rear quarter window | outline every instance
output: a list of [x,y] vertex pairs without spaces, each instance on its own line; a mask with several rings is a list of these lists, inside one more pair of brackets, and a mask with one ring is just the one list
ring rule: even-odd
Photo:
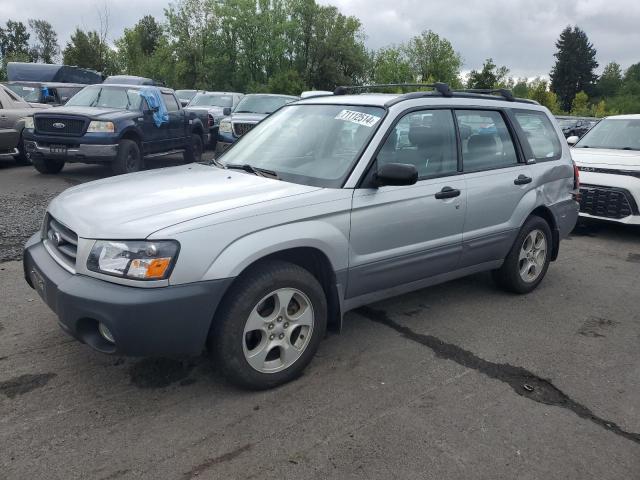
[[524,134],[524,141],[526,141],[536,161],[558,160],[562,156],[562,148],[555,129],[547,116],[544,112],[532,111],[515,111],[514,116],[515,120]]

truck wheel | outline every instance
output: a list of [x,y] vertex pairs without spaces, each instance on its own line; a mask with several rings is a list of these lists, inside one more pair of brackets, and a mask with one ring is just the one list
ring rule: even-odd
[[26,151],[22,137],[21,137],[18,146],[17,144],[18,154],[13,157],[18,165],[31,165],[32,162]]
[[545,220],[537,216],[531,216],[524,224],[511,250],[507,256],[501,268],[493,271],[493,278],[499,286],[510,292],[522,294],[531,292],[537,287],[544,277],[549,266],[552,249],[552,237],[550,227]]
[[65,160],[55,159],[37,158],[33,158],[32,162],[37,171],[43,174],[56,174],[60,172],[63,168],[65,164]]
[[281,261],[266,261],[242,275],[228,292],[216,315],[210,337],[209,345],[220,369],[230,382],[247,389],[268,389],[287,382],[299,376],[314,356],[325,333],[327,321],[327,303],[323,288],[313,275],[297,265]]
[[198,134],[191,134],[191,140],[190,144],[185,151],[183,155],[184,161],[187,163],[200,162],[202,158],[203,148],[203,144],[202,137]]
[[123,139],[119,141],[118,153],[112,165],[112,170],[116,175],[136,172],[142,169],[143,164],[140,150],[138,144],[132,140]]

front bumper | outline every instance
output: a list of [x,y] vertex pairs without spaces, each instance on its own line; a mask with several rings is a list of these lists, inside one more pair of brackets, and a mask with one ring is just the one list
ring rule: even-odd
[[[59,324],[63,330],[80,341],[103,353],[118,354],[133,356],[170,356],[175,357],[199,355],[204,350],[212,319],[219,303],[232,279],[226,279],[157,288],[139,288],[120,285],[86,276],[69,273],[53,260],[36,234],[26,244],[23,259],[25,278],[58,317]],[[115,343],[107,342],[97,329],[100,322],[112,333]]]
[[118,144],[108,144],[104,145],[96,144],[86,144],[68,145],[64,153],[53,151],[50,144],[43,145],[35,141],[27,140],[24,142],[26,151],[33,157],[50,158],[60,158],[72,161],[77,160],[86,160],[109,161],[115,158],[118,152]]
[[580,216],[584,218],[590,218],[609,221],[623,224],[640,225],[640,178],[628,175],[594,172],[580,170],[581,190],[581,205]]

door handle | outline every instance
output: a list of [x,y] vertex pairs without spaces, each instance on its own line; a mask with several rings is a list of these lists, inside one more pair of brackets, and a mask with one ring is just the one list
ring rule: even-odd
[[523,185],[531,183],[533,179],[530,177],[520,174],[517,179],[514,180],[514,184],[517,185]]
[[459,196],[461,192],[460,190],[451,188],[452,187],[444,186],[441,191],[436,193],[435,196],[436,199],[444,199],[453,198]]

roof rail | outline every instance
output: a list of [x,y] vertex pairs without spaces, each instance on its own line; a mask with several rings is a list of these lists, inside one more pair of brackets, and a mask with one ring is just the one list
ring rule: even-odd
[[339,86],[334,91],[334,95],[346,95],[349,91],[385,88],[392,88],[399,87],[403,88],[407,87],[432,88],[444,97],[452,97],[453,93],[447,83],[437,82],[432,84],[417,83],[413,84],[407,83],[379,84],[356,86]]
[[516,100],[513,94],[510,90],[501,88],[495,89],[471,89],[455,90],[455,92],[467,93],[484,94],[488,94],[492,95],[494,94],[498,94],[508,101],[512,102]]

